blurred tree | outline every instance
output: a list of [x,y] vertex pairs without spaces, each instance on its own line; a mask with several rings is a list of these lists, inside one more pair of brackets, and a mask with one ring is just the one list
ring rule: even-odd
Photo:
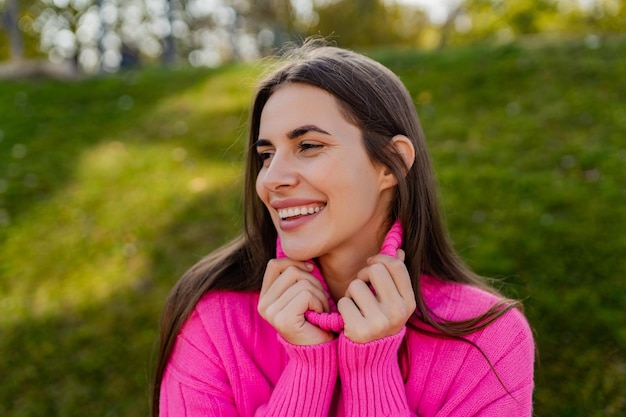
[[192,64],[214,66],[225,62],[258,58],[262,50],[268,50],[298,36],[295,25],[298,19],[290,0],[217,0],[210,3],[203,0],[189,0],[179,3],[179,11],[175,13],[172,26],[179,50],[179,55],[187,57]]
[[39,38],[32,36],[29,32],[29,28],[32,23],[32,16],[29,11],[32,5],[39,0],[0,0],[0,61],[13,59],[17,56],[24,60],[34,57],[39,56],[38,46]]
[[584,21],[586,25],[589,29],[597,32],[610,33],[626,33],[626,2],[623,0],[595,0],[590,8],[585,13],[583,9],[582,17],[578,13],[578,18]]
[[442,49],[448,44],[450,36],[454,33],[455,30],[459,19],[466,11],[466,6],[464,2],[461,2],[451,10],[448,14],[445,21],[440,29],[440,33],[438,45],[438,49]]
[[461,12],[454,16],[450,26],[456,28],[448,34],[456,41],[472,41],[480,39],[494,39],[500,41],[509,41],[519,36],[541,33],[546,33],[566,35],[571,34],[604,33],[624,33],[626,29],[626,7],[623,0],[593,0],[589,1],[573,0],[519,0],[512,2],[501,0],[465,0],[460,7]]
[[23,37],[18,25],[19,15],[18,0],[6,0],[5,10],[2,16],[2,22],[7,31],[9,40],[10,50],[10,56],[11,60],[23,60],[24,54]]
[[127,0],[122,2],[115,0],[40,0],[33,5],[30,10],[34,17],[31,32],[39,37],[41,50],[46,53],[52,62],[73,62],[86,72],[107,71],[116,71],[120,68],[134,65],[142,59],[155,60],[164,54],[164,41],[171,32],[169,16],[169,2],[165,0]]
[[394,29],[392,16],[388,12],[386,4],[378,0],[337,0],[326,2],[315,2],[315,11],[318,16],[317,24],[309,28],[309,34],[320,34],[324,36],[331,36],[337,40],[338,44],[345,47],[382,45],[383,44],[396,44],[402,39],[399,33]]
[[473,38],[481,38],[493,36],[508,37],[539,32],[547,16],[557,16],[559,12],[556,0],[518,0],[514,2],[508,2],[500,0],[465,0],[465,12],[471,17],[471,30],[468,35]]
[[46,54],[52,63],[73,63],[85,72],[114,71],[144,62],[161,62],[171,65],[178,61],[189,61],[192,65],[215,66],[230,61],[253,59],[272,52],[287,41],[300,39],[308,35],[329,36],[345,47],[368,47],[380,45],[407,45],[419,47],[444,47],[450,43],[490,39],[508,41],[518,36],[542,32],[565,33],[623,33],[626,26],[626,7],[623,0],[517,0],[513,2],[501,0],[446,0],[447,14],[434,19],[416,4],[397,0],[96,0],[0,0],[5,31],[0,34],[0,59],[25,55]]
[[165,37],[164,42],[164,50],[162,58],[163,63],[169,66],[173,65],[176,61],[176,56],[177,54],[176,49],[176,44],[172,29],[174,20],[174,9],[176,2],[173,0],[167,0],[167,19],[170,29]]

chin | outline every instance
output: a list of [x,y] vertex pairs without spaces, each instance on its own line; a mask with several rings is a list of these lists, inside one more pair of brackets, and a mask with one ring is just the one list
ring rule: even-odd
[[283,250],[286,256],[291,259],[298,261],[305,261],[319,257],[319,253],[311,248],[311,246],[304,246],[297,244],[291,244],[288,242],[283,242]]
[[308,254],[310,253],[309,251],[295,250],[287,250],[283,249],[287,257],[296,261],[305,261],[316,258],[317,256]]

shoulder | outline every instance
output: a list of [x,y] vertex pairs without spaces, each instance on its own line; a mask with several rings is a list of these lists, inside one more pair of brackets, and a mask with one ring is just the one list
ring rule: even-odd
[[200,332],[212,335],[218,334],[224,331],[234,331],[233,327],[244,328],[250,328],[254,326],[259,317],[257,312],[258,296],[258,292],[216,291],[211,291],[201,297],[182,328],[182,333],[188,334],[190,332]]
[[201,315],[206,315],[208,312],[213,314],[219,311],[225,312],[226,308],[235,309],[236,312],[248,311],[251,307],[256,308],[256,304],[258,300],[259,293],[252,291],[249,292],[237,291],[217,290],[215,291],[210,291],[202,296],[196,305],[194,311]]
[[265,331],[266,327],[258,321],[262,320],[256,311],[258,293],[250,292],[220,291],[210,291],[197,302],[178,333],[172,352],[168,360],[166,376],[199,392],[206,392],[216,390],[224,395],[232,395],[228,381],[237,373],[237,367],[250,363],[250,352],[254,352],[250,347],[256,343],[255,334]]
[[[430,365],[415,365],[420,362],[413,362],[419,375],[428,375],[429,366],[439,369],[441,373],[447,373],[450,384],[448,392],[455,398],[447,407],[464,407],[479,398],[488,399],[494,396],[512,400],[515,406],[530,410],[532,401],[535,347],[532,330],[523,312],[516,308],[509,308],[505,312],[482,328],[461,338],[439,338],[422,334],[418,331],[410,333],[410,344],[424,356],[431,358]],[[427,305],[436,319],[454,321],[466,321],[479,318],[502,299],[498,296],[470,285],[444,281],[426,276],[422,281],[422,292]],[[527,415],[516,411],[507,414],[502,412],[496,415]],[[459,413],[459,415],[474,415],[476,410]]]
[[[471,285],[445,281],[425,275],[422,280],[422,291],[426,304],[435,316],[435,319],[442,319],[450,321],[463,321],[475,319],[483,315],[503,298]],[[516,308],[509,308],[506,312],[480,330],[470,335],[468,339],[472,340],[495,357],[499,357],[508,353],[500,350],[517,350],[519,355],[526,357],[532,362],[534,354],[534,343],[532,330],[523,312]]]
[[472,285],[449,281],[445,281],[428,275],[423,275],[420,280],[422,295],[427,306],[437,317],[445,320],[458,321],[471,319],[483,314],[502,299],[498,296]]
[[258,293],[250,292],[220,291],[211,291],[201,297],[187,318],[180,330],[177,338],[180,345],[187,345],[201,352],[212,346],[220,351],[224,346],[231,346],[233,339],[246,340],[260,324],[258,320],[262,320],[258,314],[256,307],[258,300]]

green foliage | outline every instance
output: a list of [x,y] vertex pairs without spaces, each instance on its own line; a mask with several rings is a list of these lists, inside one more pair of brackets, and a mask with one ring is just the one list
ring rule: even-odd
[[316,11],[319,17],[317,24],[307,30],[309,35],[317,34],[330,37],[337,40],[338,44],[344,47],[370,47],[374,45],[387,45],[397,43],[401,38],[401,33],[395,30],[394,21],[399,18],[390,12],[393,10],[391,6],[387,6],[378,0],[360,0],[356,1],[346,0],[338,0],[317,6]]
[[[241,174],[247,109],[257,67],[238,66],[212,70],[149,70],[68,83],[48,81],[0,82],[0,162],[0,391],[0,416],[146,416],[148,407],[149,381],[159,316],[166,294],[180,274],[202,256],[235,235],[241,229]],[[533,48],[479,46],[432,53],[381,51],[372,54],[399,74],[414,96],[436,167],[449,228],[457,249],[478,272],[498,278],[505,293],[523,300],[535,334],[540,357],[536,375],[536,415],[617,416],[626,413],[626,313],[625,307],[626,226],[626,103],[626,44],[608,41],[590,48],[582,42]]]

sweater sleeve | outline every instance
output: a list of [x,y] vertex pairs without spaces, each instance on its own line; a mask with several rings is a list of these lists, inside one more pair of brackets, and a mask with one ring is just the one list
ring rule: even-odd
[[[231,417],[240,416],[320,416],[327,416],[337,378],[337,340],[314,346],[293,346],[279,338],[286,351],[289,359],[274,387],[268,386],[254,368],[246,365],[249,361],[245,349],[238,349],[225,329],[210,327],[195,310],[180,331],[161,384],[160,401],[160,417],[190,417],[213,416]],[[270,362],[276,358],[266,358]]]
[[405,328],[398,334],[364,344],[353,342],[342,333],[340,334],[338,355],[339,361],[339,369],[345,405],[345,413],[347,417],[357,416],[396,417],[413,415],[409,410],[401,371],[398,360],[398,351],[405,333]]
[[337,364],[337,340],[317,345],[305,346],[292,345],[279,336],[280,341],[285,348],[290,359],[275,388],[267,405],[261,407],[259,416],[300,416],[305,417],[328,416],[334,389],[338,377]]

